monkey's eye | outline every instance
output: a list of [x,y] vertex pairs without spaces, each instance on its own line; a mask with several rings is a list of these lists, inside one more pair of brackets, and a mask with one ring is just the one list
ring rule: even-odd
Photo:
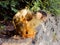
[[29,21],[33,18],[28,17],[30,18],[27,18],[27,21]]
[[27,22],[28,21],[32,20],[33,17],[31,15],[27,15],[26,18]]

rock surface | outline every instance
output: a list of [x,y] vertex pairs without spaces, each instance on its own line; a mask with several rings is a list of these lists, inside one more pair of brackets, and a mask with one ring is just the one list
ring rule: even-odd
[[[36,39],[37,41],[35,45],[60,45],[60,35],[59,37],[60,33],[60,27],[59,29],[60,25],[60,16],[56,16],[48,15],[47,21],[44,23],[43,23],[38,27],[36,28],[39,30],[38,35],[37,33]],[[39,28],[40,26],[40,29],[37,28]]]
[[48,15],[47,21],[43,23],[37,27],[36,28],[38,32],[36,35],[35,39],[34,40],[30,39],[26,39],[22,40],[21,39],[17,40],[11,39],[1,39],[0,37],[0,45],[60,45],[60,16],[56,16]]

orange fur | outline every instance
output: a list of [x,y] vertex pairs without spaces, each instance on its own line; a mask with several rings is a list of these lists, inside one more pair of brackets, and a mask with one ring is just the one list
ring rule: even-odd
[[[31,12],[29,12],[28,10],[25,10],[25,9],[22,10],[19,12],[13,17],[14,26],[15,26],[16,30],[19,35],[22,35],[23,38],[34,38],[36,34],[36,30],[34,28],[31,28],[31,26],[29,25],[29,21],[33,18]],[[23,15],[24,12],[26,12],[26,14],[25,15]],[[27,15],[29,15],[27,16]],[[31,16],[31,17],[30,16]],[[31,19],[30,18],[31,18]]]
[[41,22],[45,21],[46,17],[47,16],[43,16],[43,14],[39,12],[38,11],[35,15],[34,13],[34,17],[32,13],[29,9],[24,9],[18,12],[17,13],[13,18],[13,23],[15,27],[17,33],[23,37],[24,38],[34,38],[36,34],[36,30],[34,28],[38,26]]

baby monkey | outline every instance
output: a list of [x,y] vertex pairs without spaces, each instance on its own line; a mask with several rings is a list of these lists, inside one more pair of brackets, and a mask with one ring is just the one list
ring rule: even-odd
[[41,10],[40,10],[36,12],[34,12],[37,19],[44,21],[46,21],[47,17],[47,13]]
[[[36,22],[40,22],[40,20],[45,21],[46,20],[47,14],[44,11],[37,11],[36,13],[32,12],[29,10],[28,9],[24,9],[18,12],[13,18],[13,23],[16,30],[16,33],[19,34],[22,38],[34,38],[36,34],[36,32],[37,30],[35,30],[35,27],[37,24]],[[38,21],[37,21],[38,20]],[[36,24],[36,25],[35,25]]]

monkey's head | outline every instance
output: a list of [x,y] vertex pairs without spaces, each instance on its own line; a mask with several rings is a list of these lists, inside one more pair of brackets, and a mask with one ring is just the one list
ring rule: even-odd
[[16,29],[16,32],[24,38],[33,38],[35,35],[36,34],[34,29],[30,27],[31,26],[27,24],[29,24],[29,21],[31,21],[33,17],[32,14],[32,12],[27,9],[22,9],[24,10],[19,11],[13,18],[14,25]]
[[42,21],[46,21],[47,15],[47,13],[43,11],[38,10],[40,11],[35,12],[36,16],[36,18],[42,20]]

